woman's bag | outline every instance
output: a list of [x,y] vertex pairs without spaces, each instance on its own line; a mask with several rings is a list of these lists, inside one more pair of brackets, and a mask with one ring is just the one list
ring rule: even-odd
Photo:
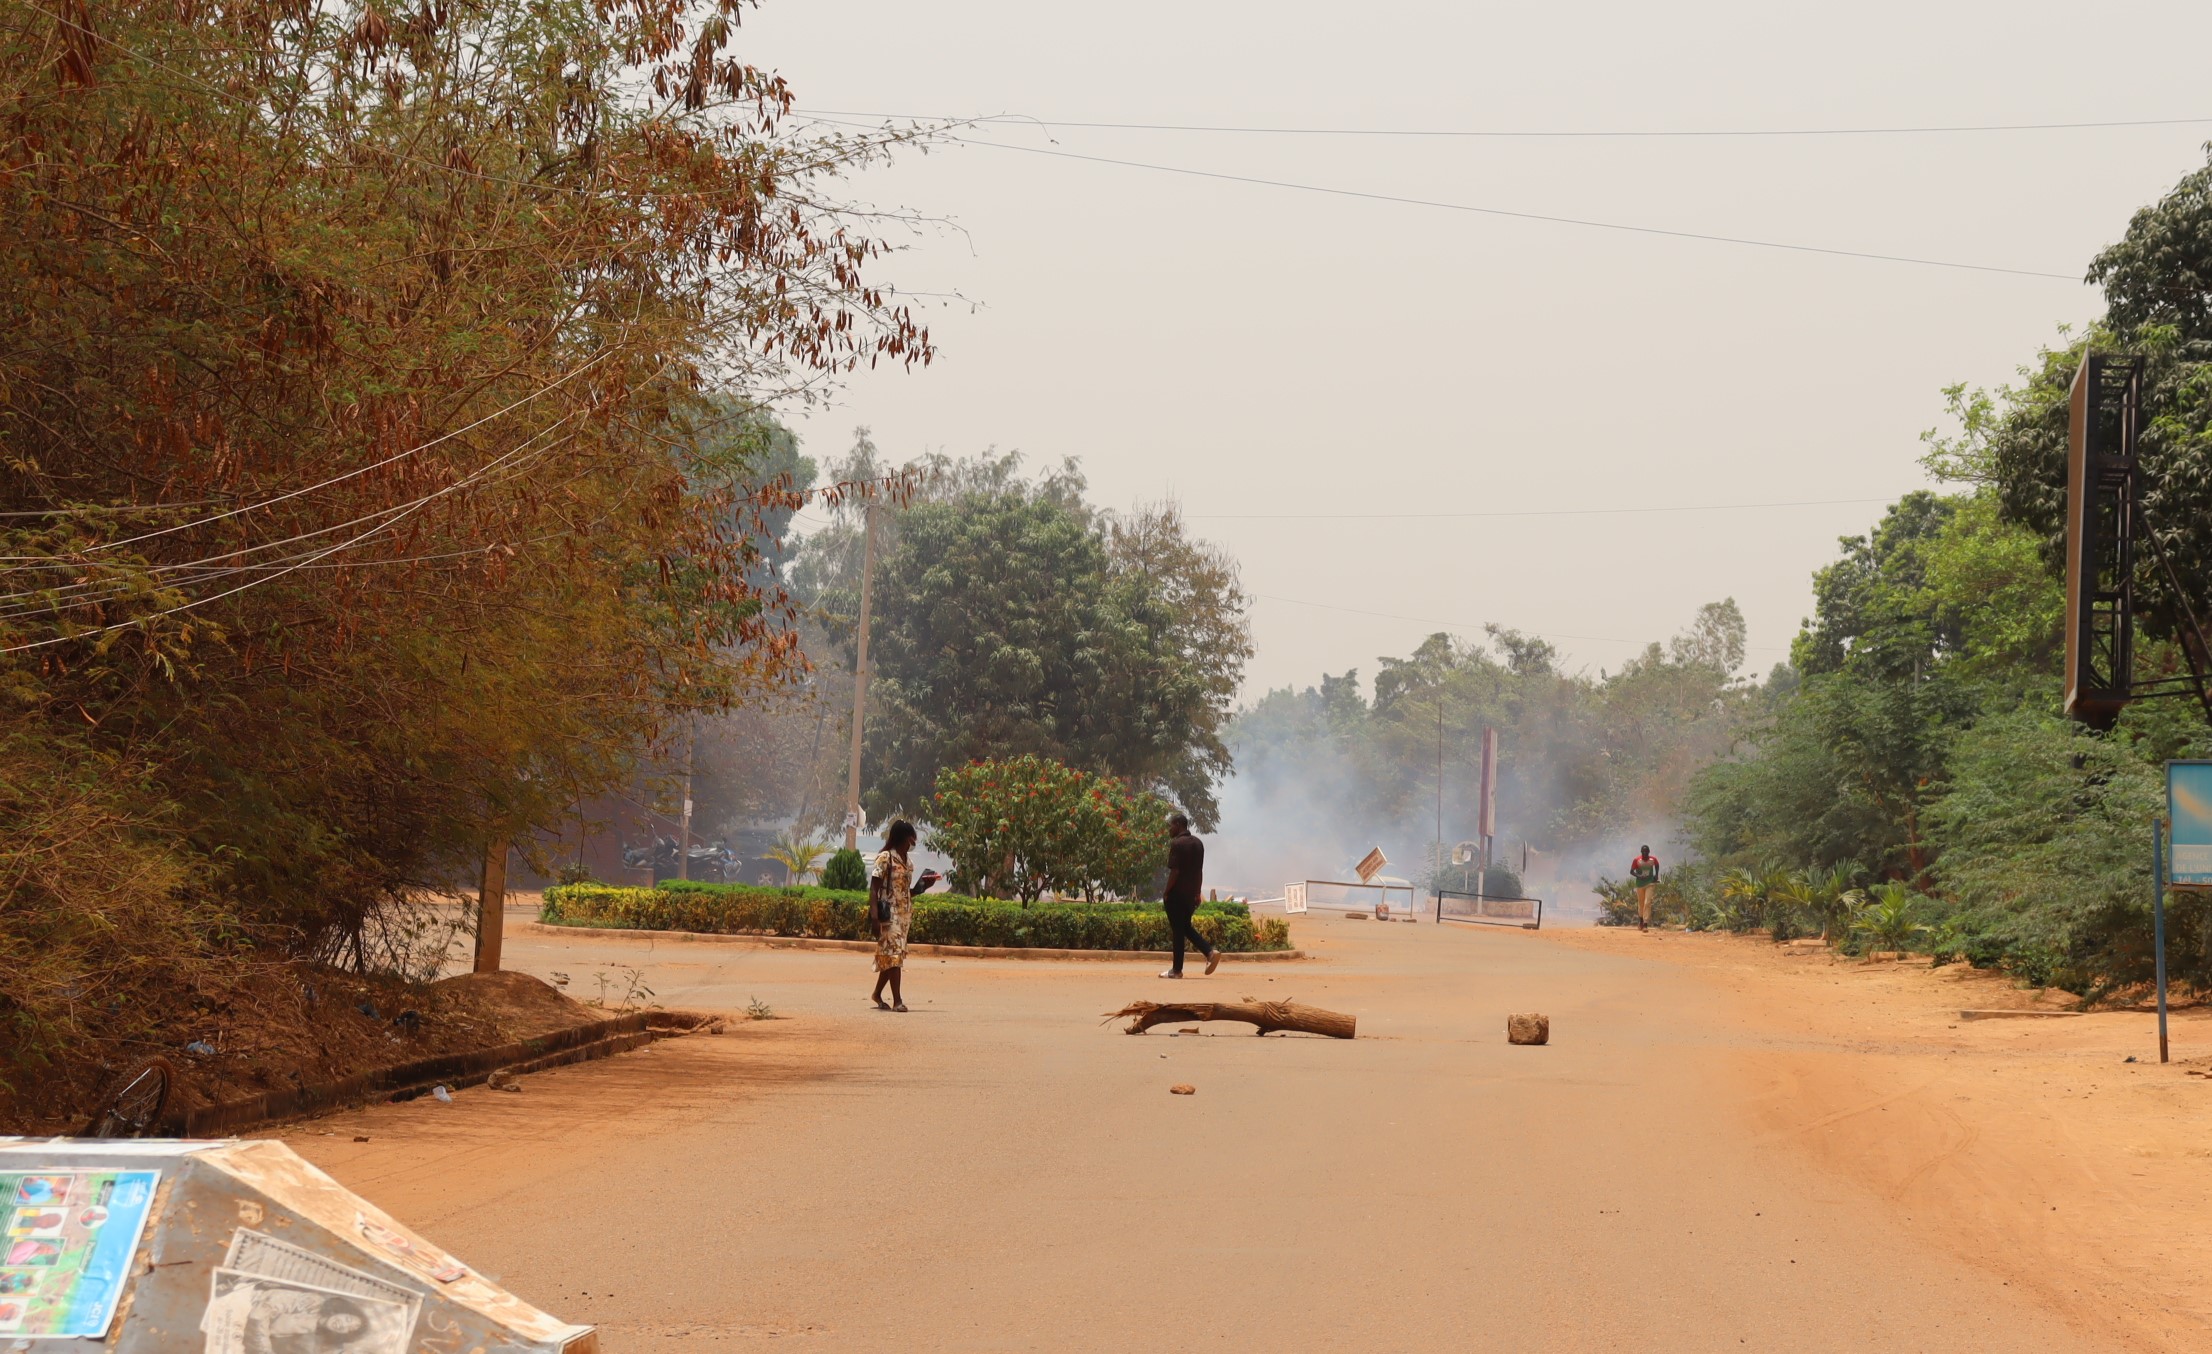
[[869,882],[869,911],[872,924],[879,929],[889,924],[892,914],[888,880],[883,874],[873,874]]

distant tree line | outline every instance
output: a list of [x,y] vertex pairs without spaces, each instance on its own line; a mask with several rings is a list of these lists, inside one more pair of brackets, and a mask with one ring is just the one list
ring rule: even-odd
[[1634,849],[1638,834],[1666,830],[1694,773],[1727,752],[1743,720],[1768,696],[1736,675],[1745,661],[1745,622],[1732,598],[1703,606],[1683,631],[1665,643],[1654,642],[1615,671],[1563,671],[1553,645],[1539,637],[1492,625],[1481,642],[1435,633],[1406,658],[1383,658],[1368,697],[1356,671],[1325,676],[1316,687],[1273,689],[1238,714],[1230,734],[1245,832],[1305,860],[1325,852],[1346,866],[1379,842],[1393,861],[1428,884],[1440,865],[1445,887],[1464,888],[1470,874],[1431,857],[1441,773],[1443,847],[1475,835],[1481,737],[1486,726],[1499,730],[1497,837],[1501,864],[1521,843],[1574,872]]

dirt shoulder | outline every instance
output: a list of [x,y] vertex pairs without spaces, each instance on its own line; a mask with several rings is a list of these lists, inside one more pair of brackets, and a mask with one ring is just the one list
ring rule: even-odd
[[2170,1023],[2173,1064],[2158,1065],[2155,1015],[2136,1011],[2095,1012],[2074,1017],[1961,1020],[1961,1009],[2068,1010],[2071,997],[2020,989],[2001,976],[1920,961],[1870,964],[1751,938],[1588,929],[1544,932],[1546,943],[1681,965],[1727,996],[1744,1035],[1723,1048],[1757,1132],[1884,1198],[1927,1240],[2032,1291],[2079,1326],[2123,1329],[2138,1348],[2203,1349],[2212,1341],[2212,1301],[2198,1281],[2212,1266],[2212,1028],[2212,1011],[2176,1010]]
[[222,1104],[272,1091],[326,1085],[356,1074],[434,1057],[508,1045],[603,1019],[610,1013],[571,999],[544,981],[523,973],[465,974],[419,985],[302,963],[276,963],[246,971],[227,987],[182,994],[160,1044],[106,1049],[66,1070],[31,1103],[0,1104],[0,1131],[63,1133],[78,1131],[93,1112],[101,1088],[120,1066],[151,1055],[166,1058],[178,1074],[171,1112]]

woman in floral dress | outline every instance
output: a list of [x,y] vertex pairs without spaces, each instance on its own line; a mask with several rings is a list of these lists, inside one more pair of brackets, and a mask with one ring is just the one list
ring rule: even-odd
[[[918,834],[911,823],[902,819],[892,822],[885,837],[885,849],[875,857],[870,873],[870,909],[876,925],[878,942],[875,957],[877,976],[872,998],[878,1009],[907,1012],[901,993],[902,970],[912,918],[912,868],[909,856]],[[887,1006],[882,995],[887,981],[893,1001]]]

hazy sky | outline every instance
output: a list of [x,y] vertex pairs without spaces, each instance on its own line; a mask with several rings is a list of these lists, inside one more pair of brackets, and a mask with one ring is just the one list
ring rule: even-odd
[[[1426,633],[1499,623],[1550,635],[1574,663],[1603,668],[1678,628],[1701,602],[1734,595],[1749,618],[1754,667],[1778,660],[1810,602],[1809,574],[1898,493],[1921,485],[1919,432],[1940,422],[1944,384],[2002,382],[2045,341],[2099,309],[2080,272],[2137,210],[2203,161],[2212,108],[2203,76],[2212,5],[2150,1],[2099,15],[2077,3],[1438,4],[1132,3],[1108,7],[956,0],[932,4],[771,0],[746,22],[752,60],[783,72],[808,110],[1236,126],[1574,131],[1876,127],[2201,118],[2195,125],[1926,135],[1476,138],[1270,135],[995,125],[966,139],[1458,204],[2051,273],[2060,279],[1873,261],[1579,227],[1230,182],[963,144],[911,155],[849,183],[853,197],[954,222],[919,234],[878,272],[908,290],[963,297],[929,313],[941,359],[928,371],[862,374],[829,407],[792,415],[813,454],[835,454],[862,423],[892,457],[1010,447],[1039,462],[1079,456],[1102,504],[1172,497],[1241,563],[1256,600],[1248,694],[1405,653]],[[1749,510],[1452,519],[1414,515],[1788,502],[1878,500]]]

